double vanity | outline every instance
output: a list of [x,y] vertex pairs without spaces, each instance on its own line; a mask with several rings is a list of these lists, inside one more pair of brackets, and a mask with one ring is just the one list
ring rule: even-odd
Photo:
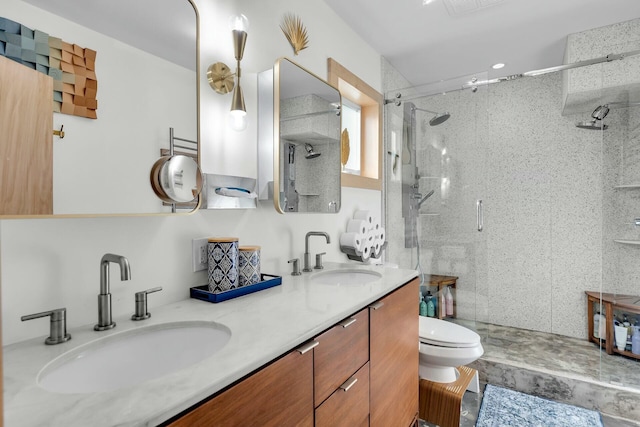
[[4,350],[5,426],[100,426],[205,425],[212,420],[232,425],[335,425],[340,421],[355,425],[410,425],[417,415],[418,369],[417,281],[415,271],[362,265],[328,263],[324,271],[299,276],[283,275],[282,285],[219,304],[190,299],[160,307],[151,307],[152,317],[142,322],[125,317],[116,319],[117,328],[101,332],[93,331],[93,325],[69,330],[74,339],[58,345],[44,345],[43,337],[7,346]]

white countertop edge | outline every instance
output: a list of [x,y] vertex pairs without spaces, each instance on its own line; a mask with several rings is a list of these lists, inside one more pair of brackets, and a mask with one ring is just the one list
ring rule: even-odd
[[[141,322],[132,322],[125,318],[115,319],[119,326],[106,332],[93,332],[92,325],[68,330],[74,338],[65,344],[45,347],[42,337],[4,347],[5,413],[5,427],[38,426],[46,419],[46,425],[71,427],[76,425],[111,426],[151,426],[164,422],[246,376],[275,359],[288,352],[418,276],[416,271],[352,264],[327,263],[326,271],[340,268],[374,270],[383,274],[382,278],[369,284],[336,286],[309,283],[315,273],[305,273],[299,277],[284,276],[282,285],[216,304],[193,299],[188,299],[161,307],[152,307],[152,318]],[[36,385],[36,375],[48,363],[63,353],[98,339],[126,331],[175,321],[211,321],[223,324],[232,329],[232,338],[226,347],[208,358],[190,367],[138,385],[104,393],[63,395],[49,392]]]

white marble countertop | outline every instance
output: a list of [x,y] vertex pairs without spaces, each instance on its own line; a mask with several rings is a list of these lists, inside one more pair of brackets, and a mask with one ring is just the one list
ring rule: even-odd
[[[136,323],[128,318],[115,318],[117,327],[109,331],[95,332],[92,325],[68,330],[73,338],[64,344],[45,346],[42,337],[14,344],[4,347],[4,419],[6,427],[53,426],[154,426],[170,418],[299,345],[417,276],[417,271],[351,264],[339,264],[327,263],[324,271],[340,268],[374,270],[383,274],[381,279],[362,285],[333,285],[310,283],[314,273],[305,273],[301,276],[283,275],[282,285],[216,304],[193,299],[188,299],[161,307],[151,307],[152,318]],[[211,356],[189,367],[137,385],[107,392],[82,394],[61,394],[50,392],[37,385],[37,376],[41,369],[58,356],[81,345],[115,334],[164,323],[194,321],[218,322],[229,328],[232,334],[226,346]]]

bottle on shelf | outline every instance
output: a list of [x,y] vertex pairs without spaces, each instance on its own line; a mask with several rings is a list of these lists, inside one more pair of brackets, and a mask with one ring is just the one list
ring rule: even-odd
[[420,316],[427,316],[427,304],[422,296],[422,293],[420,293],[419,313]]
[[638,326],[634,326],[635,331],[632,337],[632,346],[631,351],[633,354],[640,355],[640,327]]
[[622,325],[627,328],[627,332],[626,345],[625,350],[627,351],[631,351],[632,349],[632,336],[634,332],[630,322],[629,323],[628,317],[626,313],[623,313],[623,320]]
[[606,317],[598,311],[594,314],[593,325],[593,334],[594,338],[603,340],[606,339]]
[[432,296],[430,291],[428,291],[427,294],[426,298],[427,302],[426,301],[427,312],[427,316],[430,317],[434,317],[435,315],[435,306],[433,296]]
[[446,289],[445,301],[446,303],[446,311],[445,311],[447,316],[453,316],[453,296],[451,292],[449,285]]

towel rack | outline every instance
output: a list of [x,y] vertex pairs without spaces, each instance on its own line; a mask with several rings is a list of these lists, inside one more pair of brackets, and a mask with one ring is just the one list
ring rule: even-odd
[[[173,156],[175,147],[184,149],[194,151],[196,156],[197,156],[198,145],[197,141],[190,140],[182,138],[176,137],[174,133],[174,129],[170,126],[170,142],[169,155]],[[188,143],[194,146],[180,145],[175,143],[175,141],[179,141]]]

